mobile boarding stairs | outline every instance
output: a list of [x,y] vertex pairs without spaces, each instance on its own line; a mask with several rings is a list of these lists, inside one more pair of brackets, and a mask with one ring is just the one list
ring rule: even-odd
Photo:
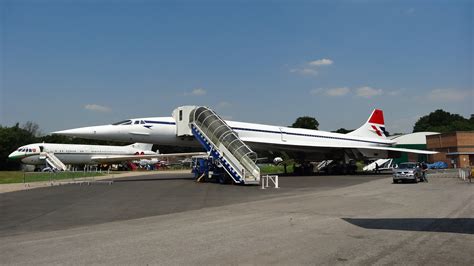
[[260,169],[256,164],[257,154],[250,149],[238,136],[231,127],[212,110],[206,107],[190,106],[183,106],[173,110],[173,116],[176,122],[177,130],[177,137],[194,136],[218,165],[219,167],[223,167],[235,183],[244,184],[260,184]]
[[53,169],[60,171],[66,171],[67,169],[66,165],[57,157],[53,154],[55,153],[47,152],[41,152],[39,158],[45,160],[48,166],[49,166]]

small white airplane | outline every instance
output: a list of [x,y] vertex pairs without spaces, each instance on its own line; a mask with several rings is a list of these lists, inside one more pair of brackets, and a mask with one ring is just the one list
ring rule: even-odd
[[[38,143],[23,146],[11,153],[8,158],[14,160],[20,160],[22,163],[30,165],[44,165],[47,159],[51,159],[52,163],[57,165],[60,170],[65,170],[65,165],[69,164],[74,165],[85,165],[142,160],[142,159],[153,160],[164,157],[201,155],[202,153],[159,154],[151,150],[154,144],[136,143],[125,146],[86,145],[72,144]],[[56,162],[56,158],[61,162]]]
[[[242,122],[230,121],[225,121],[238,135],[240,139],[248,145],[255,151],[286,152],[292,157],[301,160],[325,160],[329,159],[336,160],[382,158],[397,158],[400,152],[423,154],[436,154],[432,151],[420,150],[393,147],[397,141],[388,139],[382,110],[375,109],[367,121],[359,128],[347,134],[334,133],[323,131]],[[150,117],[130,119],[109,125],[92,126],[53,132],[55,134],[78,137],[89,139],[124,141],[130,142],[134,141],[152,143],[161,145],[184,146],[188,147],[192,146],[199,147],[200,145],[194,137],[178,137],[176,122],[173,117]]]

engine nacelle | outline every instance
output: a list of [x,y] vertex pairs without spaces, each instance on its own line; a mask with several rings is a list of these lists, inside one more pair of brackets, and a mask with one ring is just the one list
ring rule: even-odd
[[276,157],[273,159],[273,163],[276,165],[278,165],[283,162],[283,159],[280,157]]

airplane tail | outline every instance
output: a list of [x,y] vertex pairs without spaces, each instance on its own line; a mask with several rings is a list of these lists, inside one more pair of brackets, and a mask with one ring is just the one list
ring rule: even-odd
[[132,148],[139,149],[145,151],[151,151],[153,146],[153,144],[143,143],[135,143],[127,146],[132,147],[134,147]]
[[366,123],[359,128],[347,134],[350,135],[364,137],[383,138],[384,140],[388,136],[388,132],[385,129],[385,125],[384,120],[383,111],[375,108]]

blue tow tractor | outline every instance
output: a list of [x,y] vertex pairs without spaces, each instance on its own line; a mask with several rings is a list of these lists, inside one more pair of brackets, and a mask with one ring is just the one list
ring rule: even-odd
[[196,181],[199,182],[217,182],[222,184],[231,183],[231,179],[227,173],[222,165],[216,160],[212,157],[206,156],[193,156],[192,159],[192,172]]

